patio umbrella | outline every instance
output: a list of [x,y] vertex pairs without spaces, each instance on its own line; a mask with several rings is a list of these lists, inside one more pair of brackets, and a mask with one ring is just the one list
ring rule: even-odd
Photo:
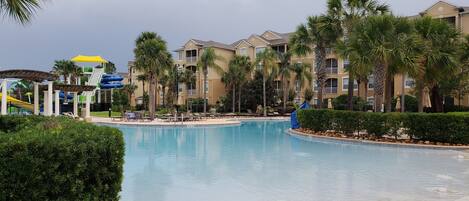
[[333,108],[332,104],[332,100],[330,97],[328,100],[328,109],[332,109]]
[[428,108],[432,107],[432,106],[431,102],[430,97],[429,89],[426,87],[423,92],[423,107],[426,108],[424,107]]

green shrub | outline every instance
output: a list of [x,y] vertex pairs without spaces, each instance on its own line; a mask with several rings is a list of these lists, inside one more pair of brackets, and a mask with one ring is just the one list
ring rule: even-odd
[[[405,95],[405,112],[418,112],[418,101],[416,97],[408,95]],[[392,111],[395,112],[396,110],[397,101],[397,97],[394,97],[392,100]],[[400,96],[399,98],[401,98]]]
[[365,130],[370,135],[374,135],[378,137],[385,135],[391,136],[398,138],[405,134],[414,139],[435,142],[459,144],[469,144],[469,115],[447,114],[406,113],[380,113],[358,112],[347,111],[319,110],[309,109],[311,110],[300,110],[298,114],[298,119],[300,123],[301,127],[310,129],[316,131],[335,130],[339,132],[348,133]]
[[[333,108],[336,110],[347,110],[348,106],[348,95],[340,95],[332,100]],[[353,104],[353,110],[356,111],[362,111],[366,108],[367,102],[361,98],[356,96],[353,96],[352,102]]]
[[324,131],[332,129],[332,120],[333,114],[328,110],[299,110],[298,113],[298,119],[302,127],[310,129],[314,131]]
[[0,200],[118,200],[121,187],[123,168],[124,142],[122,134],[118,129],[100,126],[64,118],[43,117],[33,116],[28,117],[2,116],[0,120]]

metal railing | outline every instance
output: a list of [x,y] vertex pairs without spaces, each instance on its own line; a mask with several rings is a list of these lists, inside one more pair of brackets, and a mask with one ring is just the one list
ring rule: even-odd
[[337,93],[338,89],[338,87],[327,87],[327,85],[324,89],[324,92],[329,94],[333,94]]
[[197,62],[197,57],[186,57],[186,62],[190,63],[194,63]]

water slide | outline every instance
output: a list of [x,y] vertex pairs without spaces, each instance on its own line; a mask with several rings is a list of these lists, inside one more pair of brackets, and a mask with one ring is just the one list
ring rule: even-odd
[[[7,96],[7,102],[14,106],[25,109],[31,111],[35,110],[34,109],[34,108],[33,104],[16,99],[10,96]],[[0,99],[2,98],[2,94],[0,92]]]

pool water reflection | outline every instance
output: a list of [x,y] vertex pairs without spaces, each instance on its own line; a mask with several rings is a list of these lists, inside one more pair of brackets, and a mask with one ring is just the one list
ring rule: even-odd
[[120,198],[125,201],[232,201],[294,201],[317,200],[462,200],[469,197],[469,153],[450,151],[387,147],[323,141],[308,141],[287,135],[285,131],[288,127],[288,122],[276,121],[247,121],[238,126],[204,127],[147,127],[117,126],[124,132],[126,145],[123,189]]

